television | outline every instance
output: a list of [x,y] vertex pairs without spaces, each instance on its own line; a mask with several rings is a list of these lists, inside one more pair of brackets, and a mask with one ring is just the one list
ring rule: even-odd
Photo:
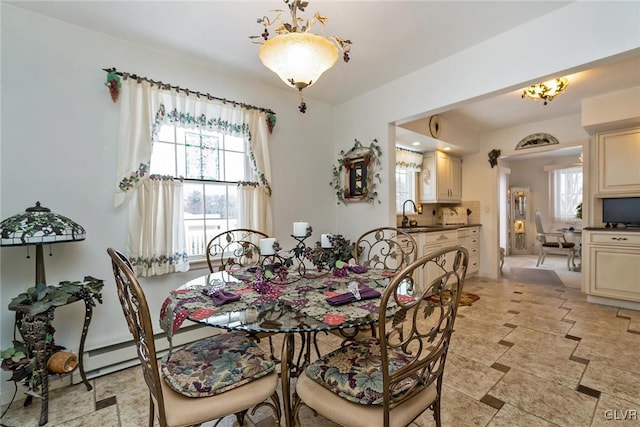
[[608,198],[602,199],[603,222],[613,225],[618,224],[623,224],[627,226],[640,227],[640,197],[631,197],[627,198]]

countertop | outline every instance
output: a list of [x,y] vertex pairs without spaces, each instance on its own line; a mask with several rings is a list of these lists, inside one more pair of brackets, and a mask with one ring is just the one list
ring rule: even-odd
[[632,227],[624,228],[608,227],[610,228],[602,227],[585,227],[581,230],[592,231],[603,231],[620,233],[621,232],[631,232],[640,233],[640,227]]
[[481,226],[481,224],[467,224],[465,225],[437,225],[427,226],[405,227],[399,227],[399,229],[405,232],[410,233],[438,232],[440,231],[457,230],[463,228],[465,228]]

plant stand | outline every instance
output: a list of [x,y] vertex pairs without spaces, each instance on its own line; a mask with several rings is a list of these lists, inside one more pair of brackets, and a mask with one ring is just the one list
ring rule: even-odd
[[[36,365],[33,375],[39,375],[41,382],[41,396],[42,400],[39,424],[41,426],[48,422],[48,402],[49,392],[48,388],[49,376],[47,368],[47,362],[52,353],[53,343],[47,344],[46,337],[53,321],[56,307],[51,307],[45,312],[34,315],[29,314],[30,304],[9,304],[9,310],[16,311],[16,325],[31,356],[35,357]],[[91,297],[86,298],[70,297],[65,306],[80,300],[85,300],[85,314],[78,354],[78,365],[81,377],[88,391],[93,390],[86,377],[83,365],[83,356],[84,346],[93,311]],[[33,395],[29,395],[25,400],[25,407],[31,403]],[[55,374],[56,377],[68,374]]]

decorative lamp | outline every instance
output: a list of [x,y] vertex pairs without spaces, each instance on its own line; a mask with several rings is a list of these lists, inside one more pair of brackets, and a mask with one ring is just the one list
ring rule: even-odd
[[536,100],[544,99],[544,105],[547,105],[548,101],[552,100],[559,94],[565,90],[568,85],[568,79],[564,77],[554,79],[544,82],[529,86],[523,90],[522,96],[523,100],[526,97]]
[[35,284],[46,284],[43,251],[43,245],[74,241],[80,241],[85,239],[86,235],[85,229],[75,222],[64,216],[54,213],[49,209],[40,205],[40,201],[33,207],[27,208],[25,212],[17,214],[2,221],[0,227],[1,246],[21,246],[36,245],[36,273]]
[[[315,83],[322,74],[337,62],[339,48],[343,53],[343,60],[348,63],[351,41],[336,37],[323,37],[309,32],[312,26],[316,23],[324,25],[328,18],[316,13],[311,21],[305,20],[297,17],[297,11],[303,12],[310,2],[301,0],[284,0],[288,7],[291,15],[291,23],[284,22],[280,17],[282,10],[275,10],[276,16],[272,20],[267,17],[260,18],[256,21],[264,26],[264,32],[259,36],[251,36],[252,39],[264,39],[259,50],[259,58],[264,65],[278,75],[283,82],[298,89],[301,102],[298,110],[304,114],[307,108],[302,93],[303,89]],[[269,40],[270,33],[267,29],[276,23],[280,25],[274,30],[277,36]]]

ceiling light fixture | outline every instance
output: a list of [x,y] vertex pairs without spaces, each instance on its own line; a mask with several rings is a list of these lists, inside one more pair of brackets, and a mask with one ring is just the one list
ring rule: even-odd
[[[311,27],[317,23],[325,25],[327,18],[316,12],[311,21],[298,17],[297,12],[303,12],[310,2],[299,0],[284,0],[288,7],[291,15],[291,23],[284,22],[280,17],[282,10],[273,10],[276,15],[272,20],[266,16],[256,21],[264,26],[264,32],[259,36],[250,36],[251,39],[265,39],[257,43],[263,44],[259,50],[259,57],[263,64],[278,75],[285,83],[298,89],[301,102],[298,110],[302,113],[306,113],[306,105],[302,93],[303,89],[314,84],[323,73],[334,65],[338,58],[338,48],[343,52],[343,60],[348,63],[351,41],[336,37],[323,37],[310,32]],[[274,31],[278,35],[270,39],[269,27],[278,24]]]
[[568,79],[565,77],[554,79],[544,82],[529,86],[523,90],[522,96],[523,100],[526,97],[536,100],[544,99],[544,105],[547,105],[548,101],[553,100],[556,96],[564,91],[568,85]]

